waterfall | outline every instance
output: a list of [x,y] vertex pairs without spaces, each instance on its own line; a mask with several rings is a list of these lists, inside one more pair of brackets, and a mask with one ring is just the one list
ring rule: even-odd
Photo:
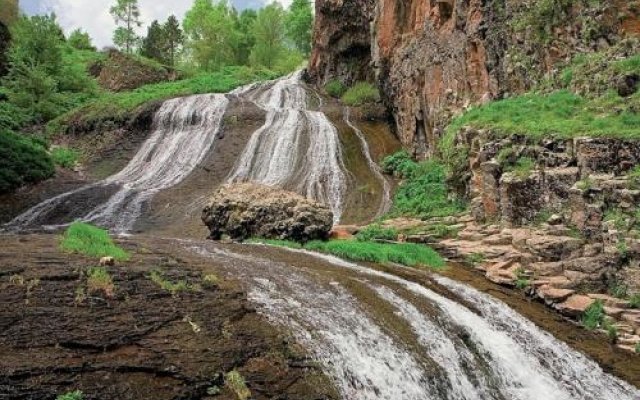
[[[289,249],[299,257],[280,257],[271,253],[266,259],[264,250],[255,245],[240,252],[199,244],[190,247],[200,254],[218,260],[229,272],[249,286],[250,296],[260,312],[296,335],[333,378],[343,397],[352,400],[386,399],[489,400],[632,400],[640,398],[639,390],[603,371],[596,363],[539,328],[497,299],[464,285],[436,275],[431,278],[460,298],[449,298],[426,287],[391,274],[374,270],[330,256]],[[404,322],[415,336],[417,344],[402,334],[397,322],[389,321],[389,312]],[[378,299],[371,308],[355,295],[368,289]],[[354,290],[353,284],[365,286]],[[370,300],[371,293],[363,297]]]
[[343,203],[347,187],[347,182],[337,130],[323,112],[309,110],[307,104],[307,93],[301,82],[301,71],[279,80],[245,87],[231,93],[252,102],[267,113],[265,124],[255,132],[239,158],[227,181],[232,182],[250,181],[295,191],[302,195],[328,205],[334,214],[334,224],[339,221],[343,212]]
[[[141,213],[143,205],[159,191],[174,186],[184,180],[199,164],[210,150],[220,129],[229,100],[223,95],[199,95],[165,101],[154,117],[154,125],[155,129],[134,157],[122,171],[104,180],[52,198],[34,207],[14,219],[8,227],[22,229],[39,225],[50,225],[52,220],[61,209],[70,209],[65,221],[55,221],[61,224],[68,223],[76,219],[96,223],[120,233],[130,231]],[[86,208],[86,199],[103,191],[116,191],[90,207]]]

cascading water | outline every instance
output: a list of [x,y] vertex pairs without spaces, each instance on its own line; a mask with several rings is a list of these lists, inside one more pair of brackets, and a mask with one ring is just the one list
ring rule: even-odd
[[[130,231],[141,212],[144,203],[159,191],[174,186],[186,178],[196,167],[210,150],[219,131],[229,101],[223,94],[193,96],[166,101],[154,117],[155,130],[145,142],[136,155],[122,171],[104,180],[52,198],[23,213],[8,224],[9,227],[22,229],[39,225],[47,225],[61,209],[72,209],[64,215],[66,221],[55,221],[62,224],[78,219],[99,224],[121,233]],[[88,210],[82,206],[86,197],[114,187],[115,193],[100,201]]]
[[347,188],[347,181],[342,158],[342,153],[337,130],[322,112],[308,110],[306,91],[301,82],[301,71],[279,80],[242,88],[231,93],[253,102],[267,113],[265,124],[253,134],[228,179],[228,182],[251,181],[271,186],[276,186],[295,191],[302,195],[329,205],[334,215],[334,223],[338,222],[342,216],[344,199]]
[[[461,300],[453,300],[416,283],[329,256],[293,250],[296,257],[279,261],[263,258],[264,251],[249,249],[240,253],[200,244],[189,247],[204,256],[220,260],[233,274],[249,284],[251,298],[265,315],[295,333],[299,341],[306,345],[334,379],[344,398],[351,400],[391,399],[484,400],[635,400],[640,398],[640,390],[604,372],[597,364],[545,332],[501,302],[483,293],[443,277],[433,276],[434,282],[449,290]],[[368,308],[353,290],[354,283],[361,284],[386,304]],[[403,329],[384,323],[392,316],[375,314],[389,308],[394,316],[401,319],[415,335],[416,343],[398,333]],[[467,301],[475,306],[473,310],[459,301]]]

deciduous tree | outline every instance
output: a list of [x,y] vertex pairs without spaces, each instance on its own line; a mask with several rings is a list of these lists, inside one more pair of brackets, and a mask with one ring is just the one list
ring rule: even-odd
[[250,57],[252,64],[272,68],[284,51],[285,23],[285,12],[281,5],[277,2],[268,5],[259,11],[255,22],[253,25],[252,31],[255,38],[255,42]]
[[117,0],[116,4],[110,8],[110,12],[118,26],[114,33],[114,44],[128,53],[131,53],[140,39],[135,32],[135,28],[141,26],[139,6],[137,0]]
[[286,21],[286,27],[287,37],[289,38],[299,51],[306,55],[309,55],[311,51],[311,44],[313,24],[313,12],[311,2],[308,0],[294,0],[290,6]]

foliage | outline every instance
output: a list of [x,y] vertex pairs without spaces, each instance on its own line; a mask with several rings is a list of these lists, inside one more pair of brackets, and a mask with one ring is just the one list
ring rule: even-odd
[[640,293],[636,293],[629,298],[629,306],[634,309],[639,309],[640,307]]
[[628,297],[628,286],[622,283],[617,282],[613,282],[609,287],[608,290],[610,295],[617,298],[622,299],[624,299]]
[[630,227],[630,217],[618,208],[610,208],[605,211],[603,219],[606,222],[612,222],[615,228],[620,231],[627,231]]
[[90,267],[87,272],[87,288],[89,293],[95,293],[101,291],[108,297],[113,297],[115,290],[115,286],[112,278],[108,271],[105,267]]
[[184,280],[172,281],[164,276],[162,272],[158,270],[152,270],[149,276],[150,279],[163,290],[170,292],[174,296],[178,293],[183,292],[187,292],[196,291],[200,288],[190,284]]
[[97,49],[93,46],[91,38],[88,33],[85,32],[80,29],[76,29],[70,34],[68,40],[67,38],[67,43],[72,47],[78,50],[87,50],[94,51]]
[[116,123],[128,121],[132,112],[142,105],[148,102],[195,94],[210,93],[225,93],[245,84],[260,80],[272,79],[278,76],[275,72],[264,70],[257,70],[246,67],[226,67],[215,73],[205,73],[199,74],[192,78],[173,82],[169,82],[147,85],[129,92],[103,94],[95,99],[69,112],[62,115],[50,123],[47,128],[51,134],[62,133],[71,123],[92,126],[102,121],[109,121]]
[[629,187],[632,189],[636,189],[640,188],[640,166],[636,166],[627,174]]
[[79,153],[72,149],[64,147],[55,147],[51,152],[51,157],[54,163],[59,166],[65,168],[70,169],[75,167],[79,157]]
[[183,43],[184,37],[178,21],[176,17],[172,15],[168,19],[165,24],[161,24],[155,19],[148,28],[147,35],[142,40],[141,55],[154,60],[164,65],[174,66],[176,55]]
[[347,89],[343,83],[340,80],[336,79],[332,79],[324,86],[325,90],[330,96],[335,98],[339,98],[343,96]]
[[65,232],[61,241],[61,248],[65,251],[73,253],[77,253],[92,257],[112,257],[117,260],[126,260],[130,257],[126,251],[115,244],[110,237],[107,231],[86,223],[78,222],[74,222]]
[[180,27],[180,23],[174,15],[171,15],[163,26],[165,57],[165,63],[172,67],[174,67],[176,63],[176,58],[177,54],[183,45],[184,43],[184,34]]
[[0,7],[0,22],[7,26],[9,26],[18,19],[19,15],[19,4],[18,0],[2,0],[2,7]]
[[254,10],[250,8],[243,10],[235,21],[235,28],[238,34],[238,39],[236,51],[236,61],[241,65],[248,65],[251,51],[255,44],[255,38],[253,34],[252,29],[257,17],[257,12]]
[[588,330],[593,330],[601,326],[603,322],[605,317],[604,308],[604,302],[601,300],[596,300],[586,309],[582,317],[582,323]]
[[225,375],[225,383],[228,388],[236,394],[238,400],[248,400],[251,396],[251,391],[249,390],[243,377],[237,370],[233,370]]
[[56,400],[83,400],[84,398],[83,392],[82,392],[78,390],[76,391],[75,391],[60,395],[56,397]]
[[372,224],[359,231],[356,236],[359,241],[363,241],[384,240],[393,241],[397,239],[398,235],[398,231],[393,228],[386,228],[378,224]]
[[404,180],[398,189],[395,196],[391,216],[403,215],[424,218],[441,217],[454,215],[464,211],[464,206],[460,201],[449,199],[446,181],[446,170],[442,164],[433,160],[417,163],[410,159],[407,153],[401,152],[383,160],[383,170],[402,176]]
[[313,24],[313,14],[312,5],[310,0],[293,0],[289,8],[289,12],[286,19],[286,30],[287,36],[291,42],[293,42],[298,50],[306,56],[310,55],[311,49],[311,44]]
[[519,289],[525,289],[531,285],[531,281],[525,270],[522,268],[518,268],[516,272],[516,288]]
[[116,4],[110,8],[110,13],[118,26],[114,33],[113,40],[114,44],[127,53],[132,53],[140,39],[134,29],[141,26],[140,13],[137,0],[116,0]]
[[519,178],[524,179],[528,178],[536,167],[536,163],[534,159],[527,157],[520,157],[513,165],[509,165],[505,167],[505,171],[512,173]]
[[257,17],[253,25],[252,31],[255,38],[255,43],[251,51],[250,58],[251,65],[262,66],[269,69],[273,68],[276,62],[285,50],[284,44],[285,30],[285,12],[281,5],[277,2],[268,5],[257,12]]
[[380,101],[380,96],[379,92],[377,88],[371,84],[367,82],[358,82],[346,91],[342,97],[342,101],[346,104],[350,106],[360,106],[369,103],[374,103]]
[[12,133],[4,130],[0,130],[0,193],[7,193],[27,183],[35,183],[53,176],[55,171],[53,163],[44,146],[39,142],[31,138]]
[[465,259],[468,263],[474,266],[484,263],[486,259],[485,255],[481,253],[473,253],[466,256]]
[[589,177],[587,177],[577,182],[576,185],[577,188],[583,191],[588,191],[592,189],[594,184],[594,181]]
[[195,0],[193,6],[186,14],[183,24],[185,33],[188,39],[188,46],[191,54],[198,65],[206,71],[214,71],[226,65],[233,64],[235,60],[235,50],[238,40],[233,19],[233,10],[225,0],[214,3],[210,0]]
[[444,260],[432,249],[426,246],[407,243],[398,244],[382,243],[378,243],[367,241],[340,240],[324,242],[320,241],[313,241],[303,245],[295,242],[276,240],[255,239],[251,242],[296,249],[303,249],[331,254],[341,258],[354,261],[371,262],[384,264],[391,263],[395,263],[411,267],[427,267],[437,269],[444,267]]

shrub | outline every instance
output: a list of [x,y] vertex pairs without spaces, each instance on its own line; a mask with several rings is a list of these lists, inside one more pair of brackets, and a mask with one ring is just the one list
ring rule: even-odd
[[34,139],[16,134],[6,131],[0,131],[0,193],[6,193],[12,191],[25,184],[38,182],[53,176],[55,172],[53,163],[44,146],[39,142]]
[[639,293],[632,295],[629,299],[629,303],[630,307],[636,309],[640,308],[640,293]]
[[601,300],[597,300],[589,306],[585,311],[582,317],[582,323],[588,330],[593,330],[601,326],[603,322],[605,316],[604,309],[604,302]]
[[632,189],[636,189],[640,188],[640,166],[635,166],[628,174],[628,183],[630,188]]
[[337,79],[332,79],[324,86],[325,90],[330,96],[335,98],[339,98],[343,96],[347,89],[343,83]]
[[233,370],[225,375],[225,384],[230,390],[234,392],[239,400],[248,400],[251,396],[251,391],[249,390],[243,377],[237,370]]
[[378,224],[373,224],[366,227],[359,232],[356,236],[359,241],[386,240],[396,240],[398,236],[398,231],[393,228],[385,228]]
[[51,152],[51,156],[54,163],[59,166],[65,168],[70,169],[76,166],[79,156],[79,154],[76,150],[64,147],[55,147]]
[[617,208],[612,208],[605,211],[604,218],[604,222],[612,222],[615,228],[620,231],[627,231],[630,227],[630,217],[621,210]]
[[123,249],[114,244],[107,231],[96,227],[92,225],[80,222],[74,222],[66,231],[63,236],[61,243],[61,248],[67,252],[83,254],[92,257],[112,257],[118,260],[128,260],[129,254]]
[[474,266],[484,263],[486,259],[485,255],[481,253],[473,253],[466,256],[465,259],[468,263]]
[[532,158],[526,157],[521,157],[512,165],[507,166],[505,169],[508,172],[512,172],[516,176],[521,179],[525,179],[529,177],[535,168],[537,163]]
[[198,287],[190,284],[185,280],[172,281],[164,276],[164,275],[160,270],[155,270],[150,273],[149,278],[157,285],[163,290],[170,292],[174,296],[178,293],[183,292],[187,292],[198,291]]
[[84,398],[83,392],[82,392],[78,390],[78,391],[71,392],[57,396],[55,400],[83,400]]
[[412,176],[417,169],[418,165],[405,150],[403,150],[384,158],[381,164],[382,169],[386,174],[395,175],[404,178]]
[[374,103],[380,101],[380,96],[379,92],[377,88],[371,84],[366,82],[358,82],[353,86],[346,91],[342,97],[342,101],[346,104],[350,106],[360,106],[369,103]]

